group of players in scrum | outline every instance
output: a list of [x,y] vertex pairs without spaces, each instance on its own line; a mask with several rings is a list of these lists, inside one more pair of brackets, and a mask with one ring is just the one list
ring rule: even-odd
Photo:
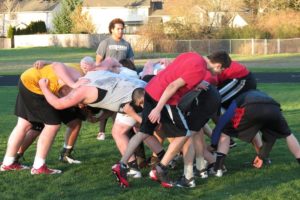
[[[20,78],[18,96],[16,102],[15,113],[18,117],[18,121],[9,138],[6,153],[0,171],[7,171],[29,169],[18,160],[38,135],[36,155],[31,170],[31,174],[59,174],[61,170],[47,168],[45,163],[48,152],[62,121],[68,128],[65,135],[65,143],[60,159],[72,163],[81,163],[71,157],[71,153],[81,126],[81,122],[87,118],[91,120],[99,109],[104,109],[117,113],[112,130],[112,135],[122,156],[119,162],[112,166],[112,171],[116,176],[121,187],[129,187],[128,175],[138,179],[141,175],[135,153],[136,149],[144,142],[153,152],[156,160],[149,174],[151,179],[157,181],[164,187],[196,187],[194,176],[205,178],[210,174],[221,177],[226,170],[224,162],[230,148],[230,137],[236,137],[242,140],[253,144],[256,151],[256,156],[252,164],[257,168],[261,168],[268,160],[269,154],[277,138],[285,138],[289,149],[300,164],[300,147],[298,141],[289,128],[286,121],[282,115],[279,104],[268,95],[256,89],[256,80],[249,70],[241,64],[232,60],[226,52],[220,51],[205,57],[193,52],[182,53],[171,62],[164,61],[158,65],[148,62],[140,74],[142,81],[135,71],[121,66],[119,62],[111,58],[106,59],[97,66],[91,58],[85,58],[78,64],[49,63],[45,61],[37,61],[34,66],[23,73]],[[176,181],[171,180],[168,175],[168,166],[179,153],[183,155],[184,169],[183,176]],[[211,137],[211,145],[207,146],[204,141],[204,132]],[[170,143],[165,152],[162,143],[162,138],[168,138]],[[211,131],[206,124],[211,119],[216,123],[216,127]],[[130,139],[128,133],[134,127],[135,133]]]

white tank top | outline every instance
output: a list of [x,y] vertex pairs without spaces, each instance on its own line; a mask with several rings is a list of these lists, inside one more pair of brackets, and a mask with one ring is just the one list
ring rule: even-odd
[[93,71],[87,73],[84,77],[90,80],[90,83],[85,85],[96,87],[107,91],[105,96],[100,102],[89,104],[89,106],[106,109],[111,111],[118,112],[121,105],[132,101],[132,92],[137,88],[143,88],[146,86],[146,82],[132,77],[121,74],[118,74],[103,70]]

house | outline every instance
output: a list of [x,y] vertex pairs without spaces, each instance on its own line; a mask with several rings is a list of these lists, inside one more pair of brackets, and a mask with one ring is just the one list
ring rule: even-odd
[[24,28],[33,21],[44,21],[48,30],[52,30],[52,23],[53,15],[59,8],[59,1],[53,1],[21,0],[0,0],[0,36],[6,35],[7,30],[10,25],[19,28]]
[[138,28],[139,27],[144,24],[147,23],[150,9],[152,4],[153,4],[152,0],[113,0],[115,1],[109,0],[83,0],[83,7],[82,11],[88,13],[92,21],[96,28],[96,33],[109,33],[108,27],[111,20],[115,18],[120,18],[124,20],[126,25],[125,29],[125,33],[135,33]]
[[249,16],[249,14],[241,12],[236,12],[238,13],[234,13],[232,18],[230,19],[228,24],[230,27],[237,28],[241,28],[245,26],[249,25],[249,24],[251,20]]

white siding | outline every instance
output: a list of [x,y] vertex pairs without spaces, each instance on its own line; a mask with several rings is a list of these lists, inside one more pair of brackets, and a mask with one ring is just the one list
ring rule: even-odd
[[119,7],[100,8],[92,7],[86,8],[88,7],[84,7],[82,12],[88,12],[90,16],[92,21],[96,28],[96,33],[109,33],[108,29],[109,23],[112,19],[116,18],[120,18],[126,22],[127,21],[141,22],[143,23],[147,21],[148,17],[148,9],[147,7],[135,8],[132,9]]

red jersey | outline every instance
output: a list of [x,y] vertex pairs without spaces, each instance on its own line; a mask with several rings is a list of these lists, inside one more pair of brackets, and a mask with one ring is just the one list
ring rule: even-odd
[[250,72],[245,66],[235,61],[232,61],[230,66],[224,70],[221,74],[218,75],[218,79],[219,83],[221,83],[227,80],[238,78],[242,78],[248,75]]
[[182,96],[194,88],[197,84],[201,82],[205,76],[207,69],[207,65],[205,61],[202,56],[196,53],[190,52],[188,53],[184,53],[178,56],[170,65],[153,78],[151,80],[147,85],[145,89],[148,94],[155,100],[158,102],[163,93],[169,84],[176,80],[176,79],[181,78],[185,81],[185,85],[177,90],[175,94],[167,101],[167,104],[172,105],[177,105]]

